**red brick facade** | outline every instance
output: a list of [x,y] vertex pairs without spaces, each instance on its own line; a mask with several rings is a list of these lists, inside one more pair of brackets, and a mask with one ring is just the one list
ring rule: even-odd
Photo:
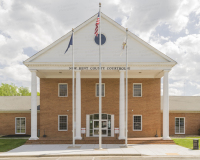
[[[21,117],[26,118],[26,133],[24,134],[31,135],[31,113],[0,113],[0,135],[14,135],[15,133],[15,118],[17,117]],[[37,114],[37,120],[38,124],[37,126],[39,130],[40,128],[40,113]]]
[[[160,98],[160,78],[139,78],[137,79],[129,79],[128,88],[129,88],[128,93],[128,138],[141,137],[154,137],[156,134],[156,130],[158,136],[162,136],[162,115],[160,107],[161,103]],[[40,129],[40,136],[43,136],[45,129],[45,134],[49,137],[58,137],[60,138],[65,137],[72,138],[72,79],[44,78],[40,78],[40,113],[38,113],[38,129]],[[95,94],[95,84],[100,81],[96,78],[81,78],[81,128],[86,128],[86,115],[90,114],[99,113],[99,98]],[[102,113],[110,114],[114,114],[114,128],[119,128],[119,86],[120,80],[117,78],[111,78],[113,79],[105,78],[107,79],[102,79],[102,83],[105,83],[105,97],[102,97]],[[200,113],[169,113],[169,135],[175,135],[175,117],[185,117],[185,134],[187,135],[198,134],[198,130],[200,127]],[[31,124],[30,113],[0,113],[0,135],[6,135],[15,134],[15,117],[26,117],[26,134],[31,134]],[[58,131],[58,115],[68,115],[68,131]],[[142,131],[133,131],[133,115],[142,115]],[[68,97],[58,97],[58,83],[68,83]],[[133,97],[133,83],[142,83],[142,97]]]

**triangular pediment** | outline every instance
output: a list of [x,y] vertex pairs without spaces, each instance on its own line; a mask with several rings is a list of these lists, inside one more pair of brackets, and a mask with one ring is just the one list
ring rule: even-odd
[[[101,47],[102,63],[124,63],[126,60],[125,50],[122,50],[122,44],[125,38],[126,34],[126,29],[118,24],[114,21],[102,13],[101,22],[102,20],[101,27],[101,33],[105,35],[107,41]],[[96,44],[94,40],[95,37],[94,32],[97,15],[95,15],[76,28],[74,30],[74,58],[75,62],[84,63],[95,63],[99,62],[99,45]],[[129,63],[161,63],[174,62],[175,65],[176,62],[151,46],[132,33],[128,31],[128,59]],[[64,53],[67,47],[71,36],[71,32],[68,33],[41,51],[29,58],[24,62],[45,63],[70,62],[72,62],[72,46],[65,55]]]

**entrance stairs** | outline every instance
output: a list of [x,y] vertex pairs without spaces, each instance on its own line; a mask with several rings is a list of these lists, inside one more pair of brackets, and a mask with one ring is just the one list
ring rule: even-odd
[[[163,140],[162,137],[147,137],[145,138],[128,138],[128,144],[175,144],[173,140]],[[72,139],[62,138],[50,138],[46,137],[44,138],[42,137],[37,140],[29,140],[24,144],[72,144]],[[99,144],[99,140],[98,137],[92,137],[88,138],[88,137],[81,140],[76,140],[75,143],[78,144]],[[107,137],[102,137],[102,144],[125,144],[125,140],[119,140],[115,138]]]

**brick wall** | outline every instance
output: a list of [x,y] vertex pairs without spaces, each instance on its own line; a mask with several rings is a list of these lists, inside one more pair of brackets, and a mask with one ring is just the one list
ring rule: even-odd
[[197,135],[199,134],[198,129],[200,129],[200,113],[169,113],[169,135],[178,135],[180,134],[175,134],[175,117],[185,117],[185,135]]
[[[40,78],[40,99],[41,97],[40,104],[41,108],[40,109],[40,122],[41,136],[45,129],[47,137],[72,137],[72,79],[50,79]],[[157,133],[160,137],[161,131],[161,125],[160,102],[160,79],[150,79],[146,78],[144,79],[129,79],[129,91],[128,104],[129,106],[128,111],[129,113],[128,124],[129,122],[128,129],[129,130],[128,135],[130,137],[140,137],[155,136],[157,129]],[[88,79],[82,78],[81,81],[81,124],[81,128],[86,128],[86,114],[93,114],[99,112],[99,98],[95,96],[95,84],[99,82],[99,79]],[[115,78],[113,79],[102,79],[102,83],[105,83],[105,97],[102,97],[102,113],[114,114],[115,118],[114,124],[117,129],[119,126],[119,79]],[[58,115],[68,115],[68,131],[58,131]],[[142,127],[142,131],[133,131],[133,115],[142,115],[142,120],[143,124]],[[68,83],[68,97],[58,97],[58,83]],[[133,97],[133,83],[142,83],[142,91],[143,97]]]
[[[0,113],[0,135],[14,135],[15,133],[15,117],[26,117],[26,134],[30,135],[31,133],[31,114],[29,113]],[[40,125],[40,114],[39,112],[37,117],[38,123],[38,129],[40,128],[39,123]]]

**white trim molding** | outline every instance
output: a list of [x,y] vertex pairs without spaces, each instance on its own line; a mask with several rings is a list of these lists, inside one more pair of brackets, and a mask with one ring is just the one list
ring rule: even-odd
[[[58,131],[68,131],[68,115],[58,115]],[[67,129],[63,130],[60,129],[60,117],[62,116],[66,116],[67,118],[67,123],[66,121],[67,125]]]
[[[142,115],[133,115],[133,131],[142,131]],[[138,129],[134,129],[134,116],[140,116],[141,118],[141,123],[140,121],[141,125],[141,129],[140,130]]]
[[[58,83],[58,97],[68,97],[68,83]],[[63,85],[61,84],[66,84],[67,86],[67,96],[60,96],[60,85]]]
[[[185,134],[185,117],[179,117],[175,117],[175,134]],[[182,118],[184,119],[184,133],[180,133],[180,119]],[[176,118],[178,118],[179,120],[179,133],[176,132]]]
[[[26,117],[15,117],[15,134],[26,134]],[[25,132],[23,133],[21,133],[21,119],[24,118],[25,120]],[[20,118],[20,133],[17,133],[17,118]]]
[[[100,83],[96,83],[95,86],[95,97],[100,97],[96,94],[98,93],[97,90],[97,85]],[[100,96],[102,97],[105,97],[105,83],[101,83],[102,85],[100,86],[104,86],[104,95]]]
[[[142,97],[142,83],[133,83],[133,97]],[[134,96],[134,85],[137,84],[135,85],[140,84],[141,86],[141,96]]]

